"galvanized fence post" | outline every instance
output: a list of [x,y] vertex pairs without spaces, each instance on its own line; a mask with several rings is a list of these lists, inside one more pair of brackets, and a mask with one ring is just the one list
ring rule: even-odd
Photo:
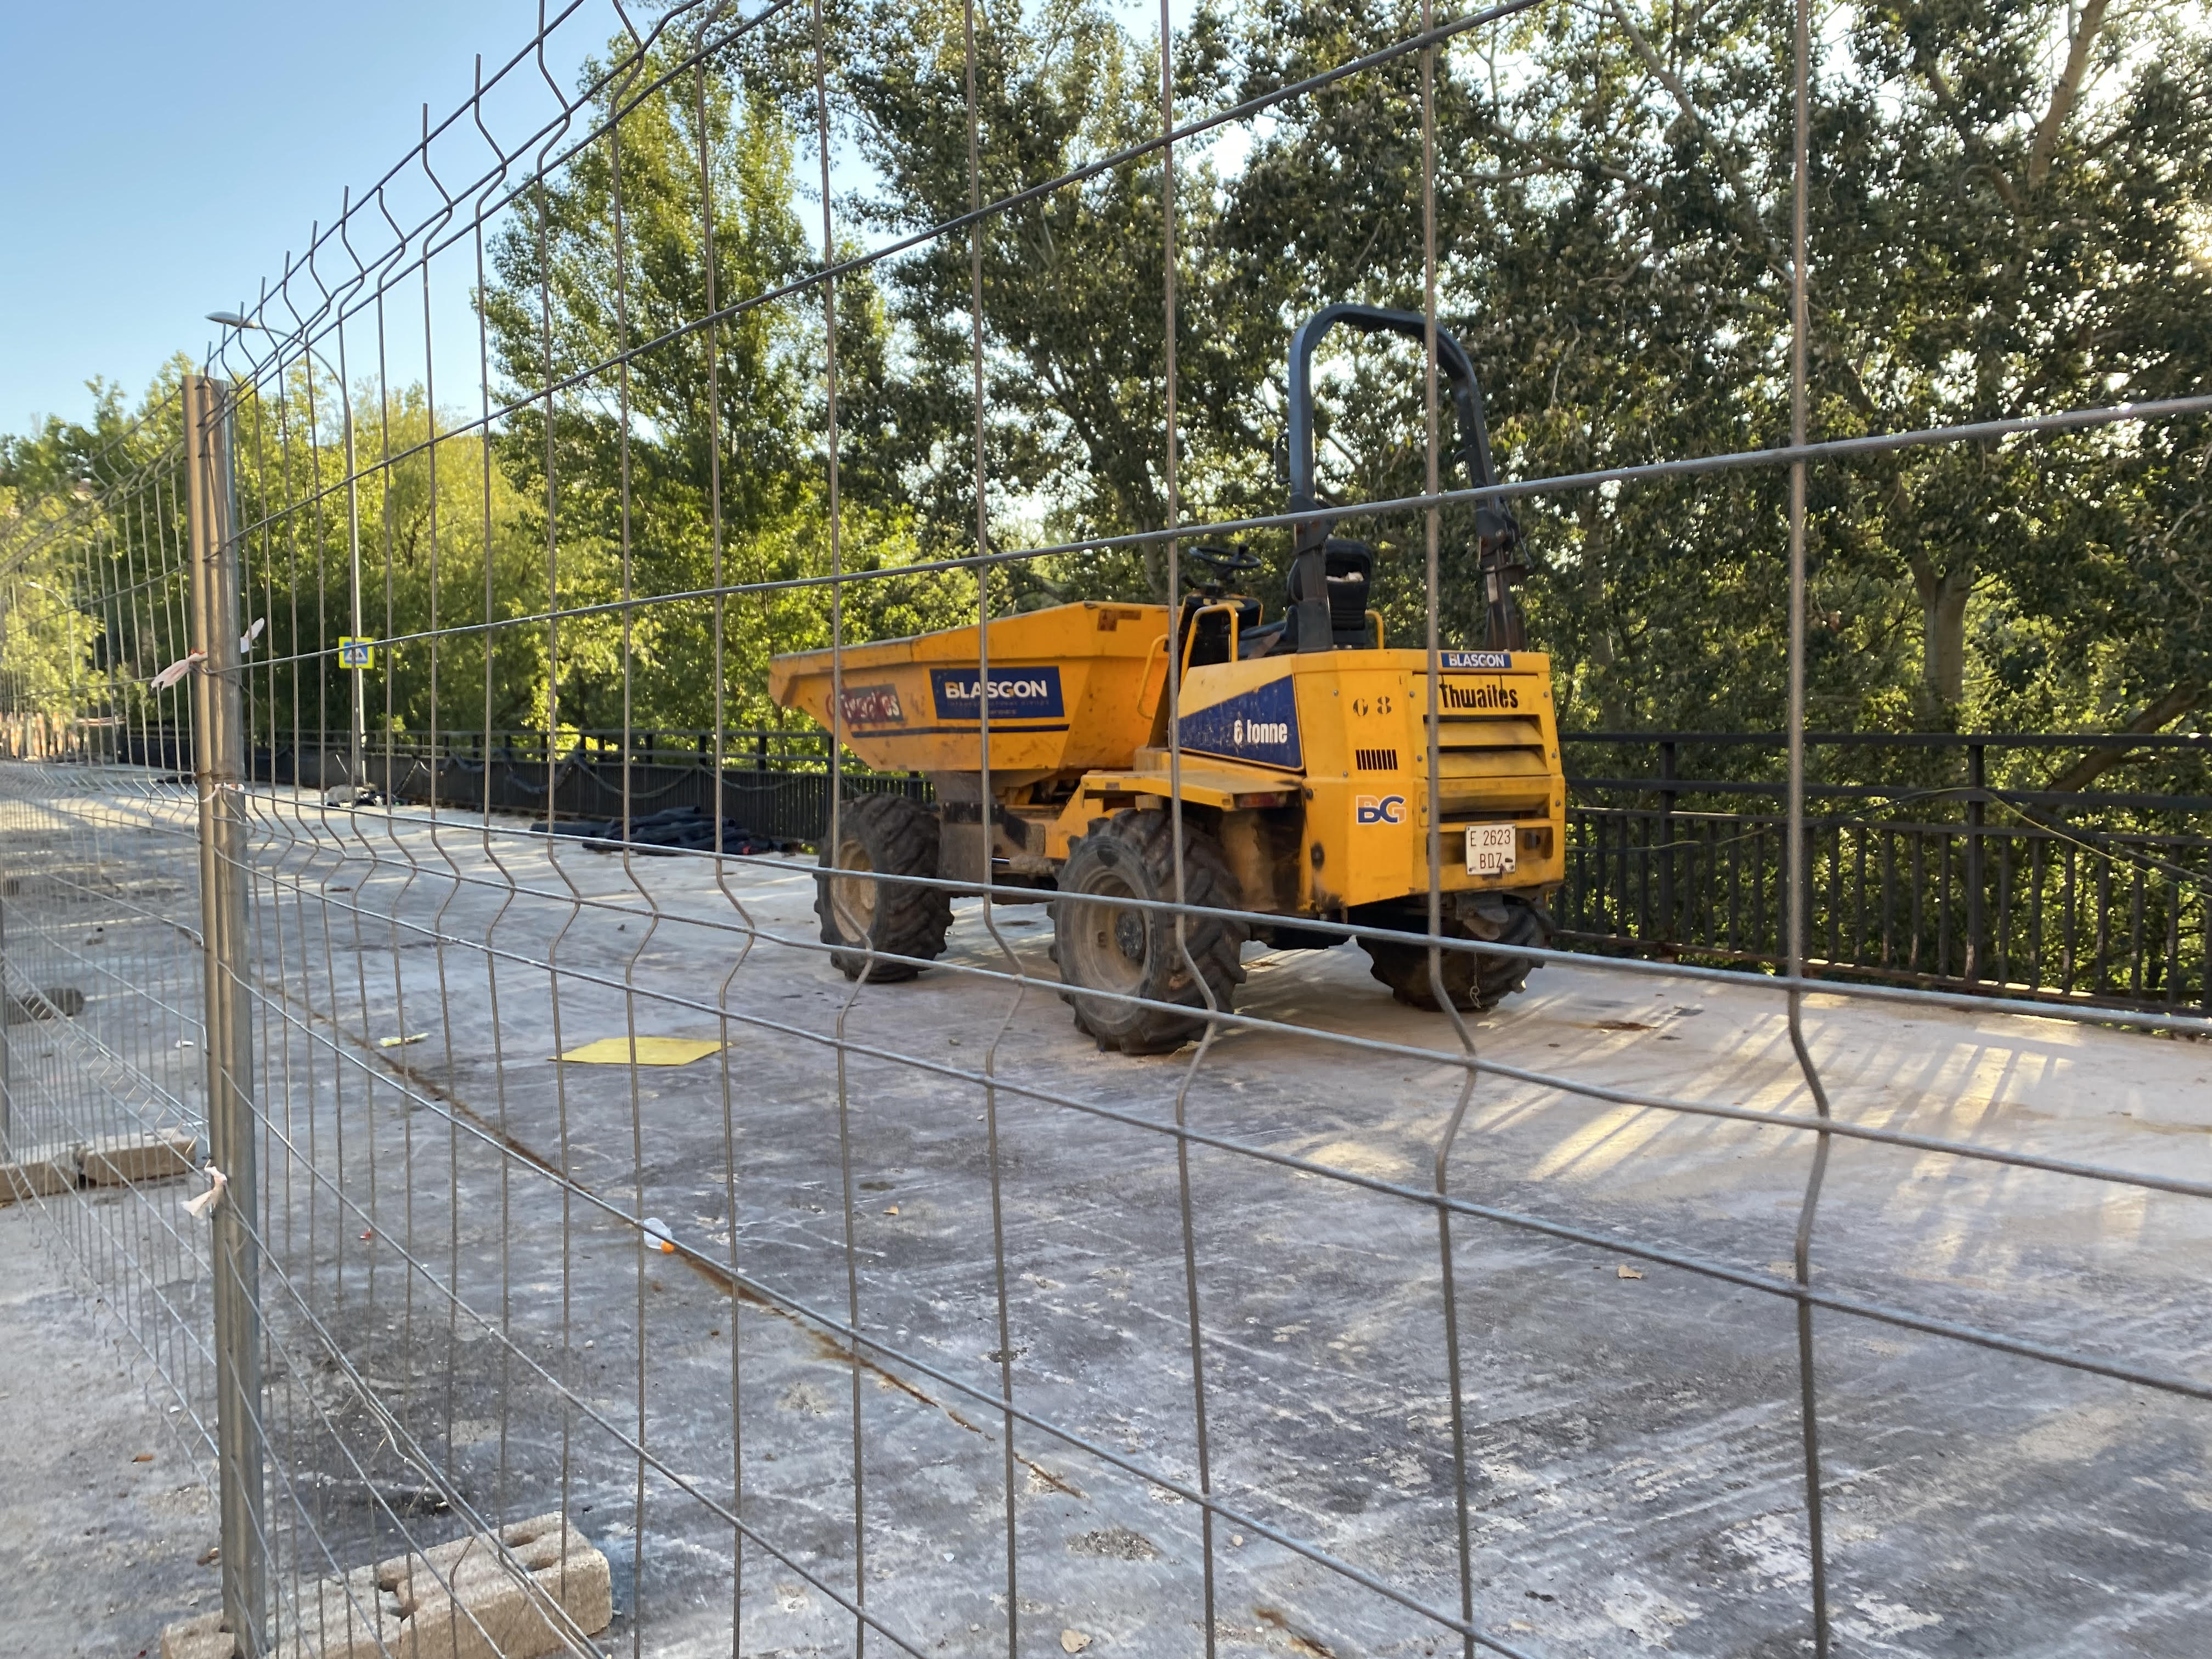
[[1680,938],[1676,919],[1674,816],[1679,795],[1671,787],[1677,776],[1677,745],[1671,738],[1660,744],[1661,812],[1658,822],[1660,856],[1659,883],[1662,942],[1671,948]]
[[1984,838],[1986,818],[1986,744],[1971,742],[1968,746],[1967,826],[1966,845],[1966,872],[1967,921],[1964,978],[1976,981],[1985,977]]
[[[12,993],[7,992],[5,970],[6,951],[4,883],[0,883],[0,1162],[12,1162],[16,1155],[12,1150],[13,1131],[12,1111],[12,1069],[9,1031],[4,1016],[7,1005],[12,1002]],[[2212,982],[2212,975],[2208,975],[2208,982]]]
[[184,417],[190,533],[190,598],[194,650],[204,654],[192,684],[194,766],[198,805],[210,1158],[228,1179],[223,1199],[211,1211],[222,1605],[241,1659],[259,1659],[265,1650],[262,1621],[267,1604],[264,1553],[260,1310],[258,1299],[258,1183],[249,1006],[244,987],[247,941],[243,861],[246,851],[237,548],[234,532],[230,396],[225,386],[208,377],[189,376],[184,383]]

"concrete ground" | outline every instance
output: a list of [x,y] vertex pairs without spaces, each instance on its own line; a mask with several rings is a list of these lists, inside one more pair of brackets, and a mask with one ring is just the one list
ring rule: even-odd
[[[1202,1331],[1209,1484],[1221,1502],[1429,1608],[1459,1607],[1452,1423],[1438,1224],[1427,1206],[1335,1175],[1423,1190],[1458,1086],[1449,1025],[1392,1003],[1355,951],[1249,956],[1241,1007],[1282,1026],[1224,1036],[1203,1061],[1098,1055],[1047,983],[1022,990],[956,971],[1002,960],[973,902],[961,905],[945,963],[912,983],[851,989],[817,950],[804,873],[684,858],[623,860],[393,814],[343,823],[266,801],[255,843],[267,1182],[279,1586],[497,1519],[564,1507],[616,1565],[615,1652],[729,1652],[851,1653],[855,1585],[885,1629],[869,1652],[1004,1653],[1011,1607],[1022,1653],[1194,1654],[1230,1654],[1424,1655],[1459,1651],[1458,1638],[1382,1593],[1227,1519],[1206,1540],[1198,1507],[1099,1453],[1191,1486],[1199,1480],[1189,1285]],[[1452,1224],[1474,1617],[1487,1635],[1527,1655],[1790,1656],[1812,1650],[1795,1318],[1786,1299],[1607,1248],[1463,1216]],[[1840,1653],[2200,1656],[2212,1596],[2212,1410],[2203,1401],[1826,1312],[1815,1319],[1830,1594]],[[1818,1288],[2168,1375],[2212,1376],[2203,1281],[2212,1206],[2194,1198],[1839,1140],[1814,1236]],[[1926,1012],[1823,995],[1807,1009],[1812,1048],[1843,1120],[2163,1175],[2212,1180],[2212,1064],[2203,1046],[2002,1012]],[[1484,1079],[1449,1173],[1460,1199],[1783,1281],[1810,1162],[1809,1137]],[[1771,992],[1551,964],[1476,1030],[1487,1058],[1680,1097],[1803,1113],[1810,1104]],[[556,1064],[551,1055],[636,1032],[728,1042],[720,1054],[671,1068]],[[103,858],[167,857],[177,804],[104,807]],[[80,1023],[117,1053],[168,1054],[129,988],[110,988]],[[1188,1123],[1248,1151],[1193,1148],[1188,1267],[1171,1118],[1184,1083]],[[1000,927],[1026,971],[1052,979],[1043,912],[1002,907]],[[884,1344],[861,1369],[796,1304]],[[1055,1428],[1013,1425],[993,1406],[1008,1347],[1015,1403]],[[658,1218],[692,1255],[640,1248],[641,1217]],[[1440,1054],[1376,1055],[1328,1042],[1334,1032]],[[11,952],[36,922],[10,909]]]
[[159,1628],[183,1611],[216,1605],[218,1568],[198,1561],[217,1539],[216,1509],[188,1442],[149,1393],[144,1367],[133,1368],[118,1348],[113,1328],[78,1294],[52,1230],[33,1203],[0,1207],[0,1645],[6,1659],[128,1659],[157,1648]]

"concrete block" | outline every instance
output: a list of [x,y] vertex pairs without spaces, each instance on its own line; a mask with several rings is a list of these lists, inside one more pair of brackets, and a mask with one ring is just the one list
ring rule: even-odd
[[[401,1656],[404,1619],[395,1573],[387,1585],[383,1567],[366,1567],[355,1570],[341,1579],[325,1579],[299,1587],[296,1603],[281,1608],[278,1659],[369,1659],[369,1656]],[[416,1659],[410,1649],[406,1659]]]
[[79,1179],[78,1164],[74,1154],[54,1158],[27,1158],[14,1163],[0,1164],[0,1205],[30,1198],[52,1196],[74,1189]]
[[379,1565],[378,1579],[398,1601],[400,1641],[387,1646],[403,1659],[535,1659],[562,1650],[562,1631],[572,1627],[591,1636],[604,1631],[611,1620],[611,1577],[606,1559],[556,1512],[504,1528],[499,1537],[519,1565],[511,1565],[488,1538],[479,1534]]
[[234,1638],[223,1624],[221,1608],[164,1627],[161,1639],[160,1659],[234,1659],[236,1646]]
[[[507,1526],[498,1536],[514,1559],[510,1564],[488,1534],[477,1534],[308,1585],[279,1598],[277,1659],[536,1659],[563,1650],[563,1632],[574,1628],[590,1637],[604,1631],[611,1620],[611,1579],[607,1559],[556,1513]],[[162,1659],[230,1659],[234,1647],[217,1613],[171,1626],[162,1634]]]
[[171,1130],[152,1134],[107,1137],[86,1144],[82,1152],[83,1177],[88,1185],[106,1186],[173,1179],[191,1172],[196,1139],[185,1131]]

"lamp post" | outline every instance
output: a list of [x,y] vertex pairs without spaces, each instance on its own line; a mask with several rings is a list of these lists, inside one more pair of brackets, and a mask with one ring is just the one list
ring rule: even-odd
[[[357,640],[362,635],[362,622],[357,474],[355,430],[350,409],[350,396],[343,377],[302,334],[299,342],[331,374],[340,390],[349,513],[349,607],[351,636]],[[363,670],[349,667],[352,686],[349,805],[355,804],[364,793],[365,696]],[[232,329],[264,332],[281,339],[272,330],[238,312],[207,313],[205,319]]]

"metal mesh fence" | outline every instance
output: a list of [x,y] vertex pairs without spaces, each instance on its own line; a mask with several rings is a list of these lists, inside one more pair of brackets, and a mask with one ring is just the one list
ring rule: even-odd
[[[7,1154],[178,1407],[224,1498],[225,1618],[240,1652],[1470,1653],[2193,1650],[2204,1610],[2207,1352],[2191,1261],[2206,1224],[2199,1018],[2054,1006],[2029,1018],[1960,994],[1808,978],[1807,864],[1844,856],[1805,823],[1807,477],[1889,453],[2201,416],[2206,397],[1810,442],[1805,394],[1807,9],[1795,14],[1796,164],[1775,185],[1794,353],[1787,445],[1500,480],[1437,316],[1436,66],[1534,9],[1519,1],[1448,20],[1409,14],[1391,43],[1256,96],[1179,117],[1171,51],[1151,58],[1155,124],[1035,177],[996,89],[1000,29],[972,10],[915,16],[911,55],[957,191],[927,226],[840,224],[848,21],[801,6],[676,5],[615,35],[574,93],[544,69],[558,16],[288,268],[143,432],[133,468],[16,542],[4,574],[12,758],[3,763]],[[1776,484],[1770,516],[1788,607],[1788,803],[1761,843],[1759,972],[1566,954],[1534,926],[1551,887],[1478,870],[1458,714],[1518,655],[1513,504],[1755,471]],[[1364,76],[1395,98],[1425,256],[1415,491],[1326,493],[1293,348],[1287,512],[1210,515],[1180,498],[1177,182],[1219,161],[1208,144]],[[1152,529],[1037,536],[994,484],[991,386],[1015,365],[987,284],[1030,209],[1107,191],[1143,196],[1161,301]],[[973,434],[945,466],[970,514],[963,546],[903,541],[854,503],[855,383],[898,374],[856,322],[895,261],[943,263]],[[1212,732],[1206,671],[1312,673],[1390,647],[1410,800],[1281,755],[1264,706]],[[1074,600],[1094,665],[1115,623],[1158,743],[1058,769],[1117,715],[1027,641],[1036,570],[1097,572],[1155,598]],[[745,793],[757,732],[804,733],[807,694],[835,727],[799,825]],[[1528,872],[1568,858],[1556,727],[1504,737],[1538,803],[1502,821]],[[1289,549],[1291,602],[1269,647],[1219,574],[1266,537]],[[806,488],[773,514],[756,499],[768,397],[801,410]],[[1349,902],[1369,847],[1321,825],[1323,797],[1401,838],[1411,874],[1373,904]],[[784,174],[744,153],[739,112],[775,96],[801,114]],[[819,206],[804,246],[757,263],[759,191]],[[1393,524],[1412,557],[1368,582],[1331,526]],[[694,727],[705,757],[664,771],[648,732]],[[610,752],[586,802],[571,763],[587,732]],[[769,659],[815,652],[815,694]],[[472,296],[458,348],[441,295]]]

